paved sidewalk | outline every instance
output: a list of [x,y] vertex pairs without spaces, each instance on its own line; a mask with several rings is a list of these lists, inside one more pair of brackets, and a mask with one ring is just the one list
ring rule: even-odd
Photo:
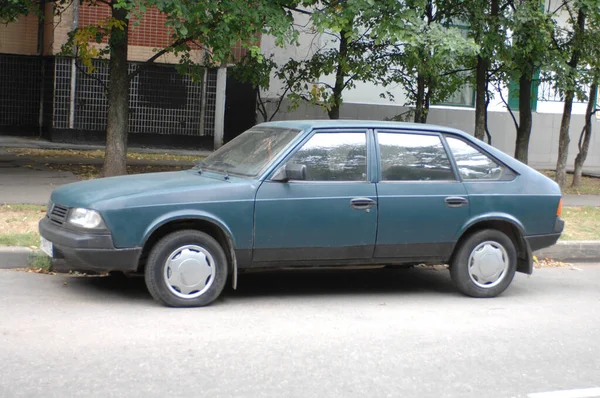
[[578,207],[587,206],[596,207],[600,207],[600,195],[563,195],[563,205],[567,207]]
[[80,180],[70,172],[65,172],[53,170],[46,167],[42,164],[32,163],[27,160],[13,155],[6,152],[0,147],[0,204],[16,204],[20,203],[29,204],[46,204],[50,197],[51,192],[59,186],[73,182]]
[[[42,139],[38,139],[22,137],[6,136],[0,135],[0,148],[28,148],[51,149],[95,150],[104,150],[105,146],[101,145],[72,144],[68,143],[58,143],[52,142]],[[212,151],[204,149],[183,149],[149,148],[129,146],[127,150],[131,152],[150,153],[167,153],[175,155],[190,156],[208,156]]]

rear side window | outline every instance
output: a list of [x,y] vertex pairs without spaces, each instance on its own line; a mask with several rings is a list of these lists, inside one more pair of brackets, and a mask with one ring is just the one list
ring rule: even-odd
[[504,171],[503,167],[494,160],[476,148],[462,140],[447,136],[446,139],[458,168],[459,173],[462,179],[469,180],[497,180],[501,179]]
[[381,157],[381,163],[382,181],[446,181],[455,179],[448,156],[439,136],[435,135],[415,134],[384,132],[378,132],[378,139]]

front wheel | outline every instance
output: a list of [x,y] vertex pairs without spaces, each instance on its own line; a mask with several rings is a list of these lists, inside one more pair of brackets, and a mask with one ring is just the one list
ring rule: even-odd
[[511,239],[502,232],[490,229],[476,232],[466,238],[458,248],[450,267],[451,278],[459,291],[471,297],[484,298],[495,297],[504,291],[511,283],[515,275],[517,263],[517,255],[515,247]]
[[224,250],[214,238],[207,234],[196,230],[185,230],[172,233],[162,238],[152,249],[148,258],[145,271],[145,279],[147,287],[154,299],[167,306],[176,307],[194,307],[207,305],[214,301],[221,293],[227,280],[228,264]]

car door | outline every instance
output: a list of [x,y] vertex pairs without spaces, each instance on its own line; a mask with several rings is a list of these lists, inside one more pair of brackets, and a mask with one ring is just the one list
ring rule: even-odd
[[399,258],[418,261],[434,260],[446,260],[452,251],[458,232],[469,216],[469,205],[468,196],[463,185],[457,178],[441,134],[424,132],[381,130],[375,136],[379,152],[379,180],[377,184],[379,213],[378,233],[374,257],[380,258]]
[[373,140],[366,130],[317,130],[306,139],[296,152],[289,156],[281,165],[306,166],[306,179],[283,182],[268,180],[262,183],[257,192],[255,206],[255,222],[253,262],[274,262],[335,261],[372,258],[376,236],[377,221],[376,188],[369,175],[368,159],[369,145]]

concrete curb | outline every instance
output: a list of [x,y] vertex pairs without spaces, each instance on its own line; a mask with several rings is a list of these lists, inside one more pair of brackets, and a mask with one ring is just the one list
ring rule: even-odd
[[538,257],[538,259],[548,258],[565,262],[593,262],[600,261],[600,241],[560,241],[553,246],[534,252],[534,255]]
[[[548,258],[563,262],[600,262],[600,241],[559,241],[557,244],[551,247],[537,251],[533,253],[538,259]],[[23,268],[29,266],[29,256],[35,252],[40,253],[40,250],[35,250],[25,247],[0,247],[0,269],[6,269]]]
[[6,269],[23,268],[29,266],[29,256],[35,251],[26,247],[0,247],[0,269]]

